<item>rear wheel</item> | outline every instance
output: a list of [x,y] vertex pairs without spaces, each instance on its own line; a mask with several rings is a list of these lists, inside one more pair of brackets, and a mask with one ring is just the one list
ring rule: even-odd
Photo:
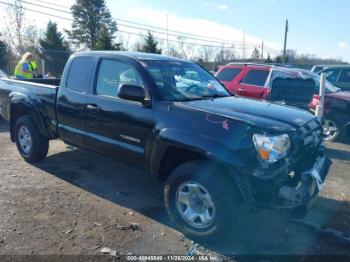
[[219,240],[233,232],[240,213],[241,203],[240,197],[235,187],[227,177],[222,169],[210,163],[202,161],[191,161],[179,166],[171,173],[164,189],[165,198],[165,204],[171,217],[183,233],[194,239]]
[[18,150],[23,158],[28,162],[36,162],[41,160],[45,158],[48,152],[49,145],[49,141],[45,137],[41,135],[36,126],[32,117],[28,115],[19,117],[15,125],[15,135],[16,145]]

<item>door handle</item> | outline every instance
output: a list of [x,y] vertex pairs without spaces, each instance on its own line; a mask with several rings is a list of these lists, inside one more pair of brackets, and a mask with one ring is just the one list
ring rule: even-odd
[[238,91],[241,92],[246,92],[246,90],[241,88],[239,88]]
[[93,104],[89,104],[86,106],[87,110],[92,111],[94,113],[98,112],[100,109],[97,105]]

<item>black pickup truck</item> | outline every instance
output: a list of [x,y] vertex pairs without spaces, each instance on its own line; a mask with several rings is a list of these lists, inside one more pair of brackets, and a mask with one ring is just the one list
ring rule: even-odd
[[217,237],[234,227],[243,205],[252,207],[293,209],[309,206],[321,189],[331,163],[323,154],[321,123],[308,112],[272,103],[232,96],[214,76],[194,63],[174,58],[150,54],[122,52],[82,52],[72,56],[66,66],[59,86],[5,79],[0,79],[0,111],[3,118],[10,122],[11,140],[15,142],[22,157],[29,162],[41,161],[47,154],[50,140],[59,138],[68,144],[100,153],[129,163],[144,169],[164,182],[164,200],[170,215],[184,233],[195,238]]

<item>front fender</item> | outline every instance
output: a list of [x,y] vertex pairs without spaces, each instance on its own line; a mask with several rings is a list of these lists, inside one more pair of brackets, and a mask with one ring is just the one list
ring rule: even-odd
[[11,92],[9,96],[10,101],[9,105],[10,125],[11,137],[11,141],[15,141],[14,134],[14,128],[16,120],[16,112],[18,113],[19,110],[23,110],[20,112],[25,112],[25,114],[30,114],[33,118],[38,129],[41,134],[47,138],[49,138],[49,134],[48,134],[46,125],[43,117],[40,113],[35,107],[33,103],[28,96],[25,95],[20,93],[15,92]]
[[201,155],[206,158],[225,165],[232,166],[238,168],[242,167],[242,164],[238,157],[233,153],[233,151],[224,145],[219,143],[218,142],[207,137],[203,137],[190,131],[185,130],[173,129],[166,128],[160,131],[156,138],[154,142],[154,146],[149,158],[150,168],[151,173],[154,174],[159,175],[162,161],[163,157],[169,148],[174,147],[188,150]]

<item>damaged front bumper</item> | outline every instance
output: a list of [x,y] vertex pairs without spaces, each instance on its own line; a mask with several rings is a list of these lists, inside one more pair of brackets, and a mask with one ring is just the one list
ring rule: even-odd
[[[272,171],[268,169],[258,177],[251,172],[241,173],[236,172],[234,178],[238,187],[244,202],[247,207],[266,208],[293,209],[298,207],[309,208],[318,194],[322,189],[324,183],[332,163],[330,159],[324,155],[324,147],[320,146],[313,155],[305,153],[298,158],[293,158],[294,161],[286,161],[285,165],[281,166],[276,170]],[[274,175],[271,177],[271,172]]]
[[313,201],[317,195],[321,192],[322,188],[330,167],[332,163],[330,159],[325,156],[321,156],[317,158],[317,159],[313,167],[309,170],[302,173],[301,179],[299,183],[294,187],[286,185],[282,186],[279,191],[279,198],[282,200],[283,206],[290,207],[290,208],[303,206],[307,209],[312,205]]

